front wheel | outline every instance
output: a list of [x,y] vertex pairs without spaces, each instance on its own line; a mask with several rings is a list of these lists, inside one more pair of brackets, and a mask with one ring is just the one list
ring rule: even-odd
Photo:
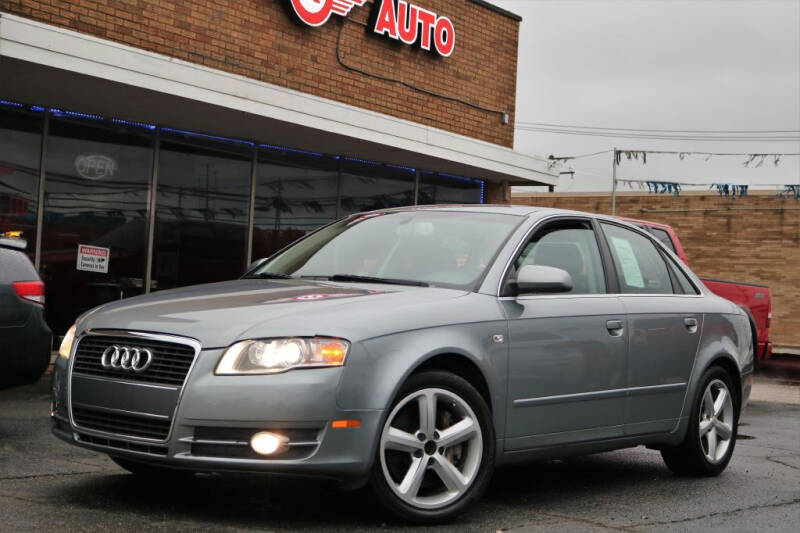
[[446,372],[430,371],[412,376],[399,393],[382,428],[376,461],[371,478],[371,484],[378,498],[385,507],[401,519],[419,523],[441,522],[452,518],[464,511],[481,496],[487,487],[494,467],[495,437],[490,411],[480,393],[464,379]]
[[680,475],[715,476],[721,473],[730,461],[736,441],[739,410],[737,396],[735,396],[731,377],[726,370],[718,366],[712,366],[704,374],[693,404],[686,436],[682,444],[674,448],[663,449],[661,453],[666,464],[673,472]]

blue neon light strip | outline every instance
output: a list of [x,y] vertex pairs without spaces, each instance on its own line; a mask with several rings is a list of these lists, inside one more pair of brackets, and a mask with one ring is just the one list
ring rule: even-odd
[[383,165],[383,163],[372,161],[355,158],[349,157],[344,157],[345,160],[351,162],[355,162],[373,166],[379,166]]
[[[161,127],[161,131],[169,133],[198,137],[249,146],[318,157],[326,157],[326,154],[280,146],[268,144],[259,144],[249,141],[184,130]],[[350,157],[343,157],[339,155],[329,155],[336,160],[343,159],[347,161],[374,166],[379,166],[412,172],[416,172],[416,168],[390,164]],[[461,181],[474,182],[480,185],[480,203],[484,204],[486,200],[486,184],[485,180],[460,176],[439,172],[438,176]],[[83,113],[55,108],[51,108],[51,113],[56,116],[63,116],[101,121],[106,120],[102,116],[93,114]],[[116,124],[138,127],[153,131],[158,126],[142,122],[112,118],[111,121]],[[0,100],[0,105],[4,105],[23,109],[26,105],[21,103],[7,100]],[[31,105],[29,111],[40,112],[45,111],[45,106]],[[419,170],[423,174],[433,174],[433,171]]]
[[214,140],[240,144],[250,146],[255,146],[254,142],[212,135],[189,131],[162,127],[160,131],[164,132],[178,134],[204,138]]
[[112,121],[113,123],[123,125],[137,127],[150,130],[155,130],[157,126],[141,122],[124,120],[122,119],[113,118]]
[[57,116],[65,116],[73,118],[80,118],[93,120],[98,121],[105,121],[104,117],[98,115],[76,112],[55,108],[51,109],[51,113]]
[[324,157],[324,154],[308,151],[268,144],[259,144],[258,147],[261,148],[265,148],[273,150],[280,151],[295,153],[306,155],[310,155],[316,157]]
[[460,176],[450,174],[441,172],[439,172],[439,176],[451,179],[453,179],[461,181],[471,182],[475,182],[480,181],[476,179]]
[[390,164],[386,164],[386,167],[396,169],[407,171],[413,173],[417,172],[415,168],[397,165]]

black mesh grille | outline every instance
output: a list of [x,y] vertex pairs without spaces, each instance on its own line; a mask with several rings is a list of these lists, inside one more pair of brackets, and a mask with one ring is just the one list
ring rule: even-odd
[[92,429],[109,433],[160,440],[165,440],[169,434],[170,426],[170,421],[132,415],[121,414],[83,408],[73,407],[73,417],[77,426],[87,429]]
[[[189,345],[129,337],[87,336],[80,340],[76,351],[73,372],[78,374],[116,378],[133,381],[182,386],[184,382],[195,356],[195,350]],[[144,348],[149,349],[153,355],[152,363],[145,371],[138,373],[129,371],[104,368],[101,364],[101,358],[104,351],[111,345]]]

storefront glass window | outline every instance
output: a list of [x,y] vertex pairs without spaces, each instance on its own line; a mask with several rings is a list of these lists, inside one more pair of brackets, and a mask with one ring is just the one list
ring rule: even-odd
[[356,161],[348,159],[342,159],[342,183],[341,216],[363,211],[413,205],[414,199],[415,171],[411,169],[363,161]]
[[338,161],[335,157],[310,154],[270,147],[262,146],[259,150],[253,240],[253,259],[266,257],[301,237],[308,232],[335,220],[337,215]]
[[195,284],[234,279],[242,275],[246,265],[246,250],[251,174],[252,145],[244,142],[227,141],[206,136],[185,134],[162,129],[159,158],[155,236],[152,275],[152,291]]
[[423,171],[420,174],[420,185],[418,199],[419,205],[440,204],[472,204],[481,203],[483,191],[481,180]]
[[42,121],[42,112],[34,113],[12,106],[0,105],[0,233],[11,231],[23,231],[23,236],[28,242],[27,254],[34,260],[41,141]]
[[[50,119],[46,159],[45,204],[41,261],[41,274],[47,289],[47,319],[55,334],[61,336],[81,312],[106,302],[142,293],[146,248],[147,194],[152,169],[153,132],[145,128],[122,126],[103,119],[78,119],[52,112]],[[108,256],[88,269],[78,264],[79,244],[108,249]]]

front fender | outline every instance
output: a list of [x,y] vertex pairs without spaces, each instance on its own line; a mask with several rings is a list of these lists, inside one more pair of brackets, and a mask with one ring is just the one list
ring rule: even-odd
[[493,337],[500,334],[507,339],[506,322],[498,313],[498,319],[476,323],[459,324],[393,334],[365,341],[348,358],[337,395],[337,402],[342,409],[388,409],[404,383],[412,373],[427,361],[444,354],[460,356],[474,363],[483,375],[489,390],[497,435],[502,435],[503,431],[508,355],[507,344],[494,342]]

